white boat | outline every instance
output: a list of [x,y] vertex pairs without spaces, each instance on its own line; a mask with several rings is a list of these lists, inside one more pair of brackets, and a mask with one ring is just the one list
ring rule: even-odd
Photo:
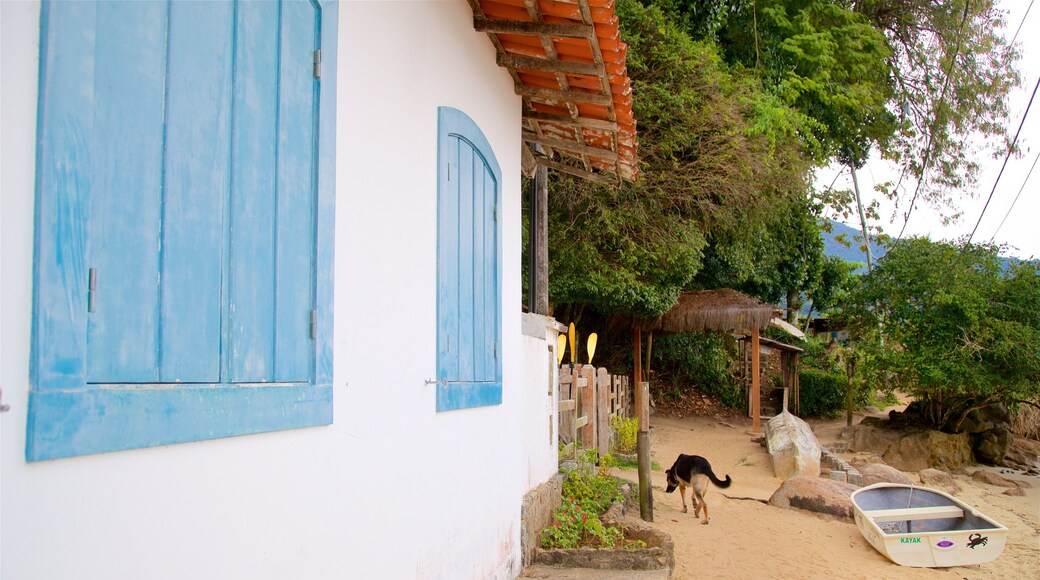
[[1005,547],[1007,528],[949,494],[929,488],[904,484],[878,483],[857,490],[851,494],[856,524],[862,535],[874,548],[897,564],[914,567],[947,567],[979,564],[991,561],[1000,555]]

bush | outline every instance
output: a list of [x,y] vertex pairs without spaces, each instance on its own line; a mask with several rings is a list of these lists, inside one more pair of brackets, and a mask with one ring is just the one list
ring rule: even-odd
[[[655,339],[652,352],[652,366],[658,376],[665,378],[673,385],[694,385],[704,392],[719,397],[724,405],[731,407],[743,406],[744,396],[743,387],[729,374],[733,359],[722,336],[711,334],[697,334],[682,333],[665,335]],[[678,398],[681,392],[672,393]]]
[[637,444],[638,424],[638,419],[634,418],[624,418],[616,415],[611,417],[611,424],[617,435],[614,447],[618,453],[627,454],[635,453]]
[[827,417],[836,417],[845,409],[848,384],[847,376],[808,369],[804,369],[799,374],[800,409],[802,416]]
[[616,479],[608,475],[611,462],[609,454],[600,458],[601,468],[598,472],[593,471],[596,455],[596,450],[587,450],[579,458],[579,468],[568,472],[563,485],[563,504],[554,511],[554,520],[543,532],[541,542],[543,548],[573,548],[583,545],[591,545],[601,547],[613,547],[624,537],[621,530],[604,526],[599,517],[613,502],[622,498]]

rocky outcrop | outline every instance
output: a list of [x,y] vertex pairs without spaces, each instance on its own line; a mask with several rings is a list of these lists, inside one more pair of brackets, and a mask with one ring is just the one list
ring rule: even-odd
[[776,478],[787,479],[802,475],[814,477],[820,476],[821,447],[810,426],[804,421],[786,411],[767,421],[765,428],[766,443]]
[[932,467],[939,467],[950,469],[972,464],[974,459],[969,440],[969,435],[965,433],[949,434],[933,430],[912,429],[904,431],[861,424],[845,433],[849,441],[849,450],[855,452],[869,452],[879,454],[886,464],[903,471],[919,471]]
[[1012,435],[1006,428],[996,428],[977,433],[973,433],[970,437],[974,451],[975,459],[980,463],[997,466],[1002,465],[1011,443]]
[[853,517],[853,510],[850,494],[859,487],[849,483],[816,477],[798,476],[785,481],[770,498],[768,503],[776,507],[802,509],[818,513],[826,514],[851,521]]
[[984,469],[980,469],[972,474],[972,479],[989,485],[1010,488],[1019,486],[1015,483],[1002,477],[998,474]]
[[1040,475],[1040,442],[1035,441],[1019,435],[1013,435],[1008,449],[1004,457],[1003,465],[1011,468],[1023,470],[1032,475]]
[[913,482],[906,474],[890,466],[880,463],[863,463],[858,469],[861,475],[864,486],[882,482],[904,484],[912,484]]

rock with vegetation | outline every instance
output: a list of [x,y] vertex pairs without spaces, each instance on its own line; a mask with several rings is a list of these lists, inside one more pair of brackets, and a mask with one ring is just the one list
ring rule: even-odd
[[853,509],[850,497],[852,492],[859,488],[855,485],[844,482],[816,477],[799,476],[786,480],[769,499],[769,504],[781,508],[796,508],[834,516],[852,521],[853,516]]
[[778,478],[785,479],[800,476],[818,477],[820,473],[820,462],[822,450],[818,440],[807,423],[786,411],[766,422],[765,433],[767,448],[771,458],[774,473]]

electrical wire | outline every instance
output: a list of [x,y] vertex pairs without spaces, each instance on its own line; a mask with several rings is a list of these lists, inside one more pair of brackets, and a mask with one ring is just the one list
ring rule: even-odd
[[1000,224],[999,224],[990,240],[991,244],[995,239],[997,234],[1004,224],[1013,209],[1029,180],[1034,168],[1036,167],[1038,159],[1040,161],[1040,151],[1038,151],[1033,163],[1012,203]]
[[1009,147],[1000,171],[998,175],[976,224],[971,233],[968,237],[965,245],[970,243],[992,199],[1008,161],[1017,143],[1022,128],[1029,113],[1032,104],[1037,92],[1040,87],[1040,76],[1037,81],[1020,123],[1013,140]]
[[1031,8],[1034,0],[1030,0],[1030,2],[1026,10],[1014,35],[1011,41],[1010,45],[1014,45],[1015,42],[1019,33],[1020,32],[1025,20],[1028,15]]

